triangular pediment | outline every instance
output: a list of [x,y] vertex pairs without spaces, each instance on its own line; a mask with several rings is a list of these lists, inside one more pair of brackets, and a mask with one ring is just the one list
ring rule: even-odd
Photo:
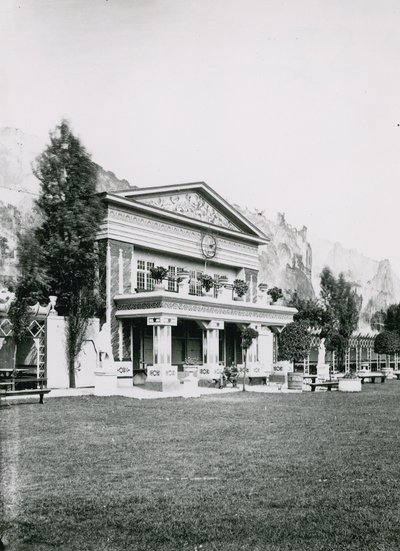
[[226,229],[259,237],[263,240],[267,240],[266,236],[239,212],[235,209],[203,181],[198,183],[156,187],[122,191],[115,194],[127,199],[166,211]]

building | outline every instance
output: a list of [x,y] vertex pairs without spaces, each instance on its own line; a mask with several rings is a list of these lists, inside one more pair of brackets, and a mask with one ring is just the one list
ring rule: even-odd
[[[243,360],[240,345],[240,330],[249,325],[260,333],[247,354],[249,376],[256,377],[272,371],[275,335],[283,326],[292,321],[294,310],[282,305],[270,305],[266,293],[259,290],[258,271],[258,246],[268,242],[268,238],[205,183],[198,183],[136,189],[101,194],[106,210],[105,218],[98,235],[101,261],[100,278],[106,301],[106,321],[110,324],[113,355],[120,379],[127,379],[126,384],[132,384],[132,378],[144,371],[147,373],[146,384],[162,390],[173,388],[179,384],[179,375],[187,364],[196,365],[199,379],[210,380],[217,378],[225,365],[242,364]],[[150,268],[163,265],[168,271],[168,276],[161,286],[151,278]],[[235,279],[244,280],[249,286],[244,298],[237,296],[232,284]],[[201,275],[208,274],[218,283],[207,293],[202,286]]]

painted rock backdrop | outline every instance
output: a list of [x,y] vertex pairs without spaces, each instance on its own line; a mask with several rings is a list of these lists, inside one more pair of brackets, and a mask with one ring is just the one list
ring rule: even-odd
[[[306,226],[299,229],[291,226],[283,213],[278,213],[274,220],[267,219],[262,211],[252,211],[242,205],[234,206],[271,238],[270,244],[260,248],[260,281],[285,289],[295,289],[304,297],[313,297],[319,294],[319,274],[324,266],[329,266],[337,276],[341,271],[355,284],[363,299],[362,314],[360,326],[367,329],[373,313],[391,304],[400,302],[400,279],[394,272],[389,260],[378,260],[369,258],[355,250],[346,249],[342,244],[324,241],[316,237],[309,239]],[[19,229],[27,224],[32,225],[35,220],[33,202],[39,191],[39,183],[32,172],[32,162],[44,147],[37,138],[14,128],[1,128],[0,133],[0,281],[17,275],[16,252],[16,236]],[[98,183],[98,191],[112,191],[132,187],[127,180],[121,180],[112,173],[97,165]]]

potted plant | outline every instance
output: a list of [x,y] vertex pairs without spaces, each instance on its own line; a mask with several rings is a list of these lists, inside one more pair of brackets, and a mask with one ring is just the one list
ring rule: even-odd
[[235,279],[233,283],[233,289],[237,297],[240,299],[247,293],[249,287],[247,283],[244,280],[240,279]]
[[168,273],[168,269],[162,266],[155,266],[150,268],[150,274],[155,283],[154,288],[156,290],[163,290],[165,287],[163,283],[163,280],[167,277]]
[[362,389],[362,382],[361,380],[354,371],[345,373],[345,375],[339,379],[339,383],[338,390],[342,392],[360,392]]
[[211,275],[206,274],[202,274],[198,276],[198,279],[201,283],[202,287],[205,291],[208,294],[214,286],[215,282]]
[[271,297],[272,303],[276,303],[279,300],[283,298],[283,296],[282,289],[275,286],[276,287],[273,287],[267,291],[267,294]]

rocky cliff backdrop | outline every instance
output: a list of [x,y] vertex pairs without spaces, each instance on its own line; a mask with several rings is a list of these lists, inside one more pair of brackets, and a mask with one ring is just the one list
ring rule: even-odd
[[[340,243],[332,243],[316,238],[309,239],[306,228],[297,229],[291,226],[282,213],[278,213],[275,220],[268,220],[262,211],[249,210],[243,206],[234,205],[238,209],[271,238],[271,242],[260,249],[260,281],[285,289],[295,289],[304,297],[316,297],[319,292],[319,274],[324,266],[329,266],[337,276],[341,271],[352,281],[363,298],[361,325],[363,329],[367,328],[373,313],[386,307],[391,304],[400,302],[400,280],[393,270],[389,260],[376,260],[368,258],[357,251],[344,248]],[[35,198],[39,191],[39,183],[32,172],[32,163],[44,147],[35,136],[28,135],[15,128],[2,128],[0,132],[0,281],[17,275],[16,252],[17,234],[21,227],[34,223],[35,215],[32,209]],[[131,187],[128,181],[119,179],[112,173],[97,165],[98,183],[98,191],[119,190]]]

